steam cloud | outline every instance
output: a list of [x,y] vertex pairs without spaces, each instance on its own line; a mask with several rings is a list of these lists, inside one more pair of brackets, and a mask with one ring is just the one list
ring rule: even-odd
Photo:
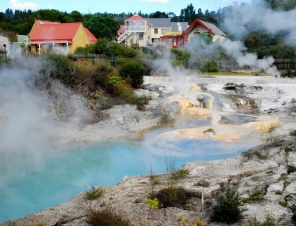
[[66,90],[60,83],[56,83],[52,88],[54,93],[56,93],[55,97],[50,96],[44,87],[35,88],[34,83],[40,74],[41,64],[39,60],[27,58],[15,59],[18,63],[19,67],[14,66],[12,67],[1,68],[0,73],[0,156],[1,160],[0,169],[1,174],[0,181],[1,186],[5,186],[5,181],[15,175],[19,175],[25,172],[27,168],[36,167],[42,164],[43,160],[54,155],[57,151],[58,141],[54,135],[55,133],[56,125],[59,125],[59,121],[54,120],[56,115],[59,115],[55,106],[62,106],[70,110],[71,116],[69,119],[74,126],[78,124],[83,119],[89,115],[80,98]]

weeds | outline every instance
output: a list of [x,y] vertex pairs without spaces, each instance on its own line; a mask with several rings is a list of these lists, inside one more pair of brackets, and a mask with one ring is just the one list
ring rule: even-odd
[[268,156],[269,155],[265,155],[258,151],[255,151],[253,154],[258,157],[258,158],[262,160],[266,160]]
[[86,219],[85,222],[91,226],[132,226],[132,225],[129,220],[127,220],[123,219],[120,215],[118,215],[112,210],[108,208],[101,210],[92,211],[88,214]]
[[289,204],[285,201],[280,201],[277,203],[283,207],[287,207],[288,205]]
[[266,190],[264,186],[257,186],[250,192],[252,193],[250,193],[248,198],[243,198],[242,201],[244,203],[250,203],[256,201],[262,200],[264,197],[266,193]]
[[102,196],[104,192],[104,189],[101,187],[97,187],[97,188],[94,186],[92,186],[91,190],[85,192],[85,198],[88,200],[94,200]]
[[251,222],[249,222],[248,226],[277,226],[276,221],[275,223],[275,219],[274,219],[269,216],[267,216],[266,220],[264,222],[260,222],[255,219]]
[[192,221],[191,220],[184,217],[184,216],[180,216],[179,215],[178,220],[181,224],[183,226],[202,226],[204,225],[202,220],[198,220]]
[[171,174],[172,179],[175,180],[181,179],[184,178],[189,175],[189,170],[187,169],[180,169],[173,171]]
[[296,137],[296,130],[291,130],[293,131],[290,131],[289,135],[292,136]]

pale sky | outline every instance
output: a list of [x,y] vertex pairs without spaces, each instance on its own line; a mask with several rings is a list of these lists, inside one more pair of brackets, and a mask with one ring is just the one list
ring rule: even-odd
[[217,11],[219,7],[223,8],[223,7],[235,4],[236,3],[241,4],[242,2],[249,3],[253,0],[70,0],[4,0],[0,0],[0,6],[1,12],[5,12],[7,8],[23,10],[26,9],[36,10],[41,9],[55,9],[61,11],[70,13],[74,10],[76,10],[83,14],[90,12],[91,13],[101,13],[105,12],[112,13],[126,13],[130,12],[132,13],[136,13],[140,11],[143,13],[152,13],[157,11],[166,12],[173,12],[179,15],[181,9],[185,8],[191,3],[197,11],[200,7],[204,13],[207,8],[210,12],[211,10]]

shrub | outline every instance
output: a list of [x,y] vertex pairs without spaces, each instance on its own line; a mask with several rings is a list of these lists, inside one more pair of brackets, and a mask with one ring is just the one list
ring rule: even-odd
[[248,226],[274,226],[278,225],[276,224],[274,219],[269,216],[267,216],[266,220],[264,222],[260,222],[255,219],[251,222],[249,222]]
[[67,84],[72,80],[71,67],[69,59],[65,56],[58,54],[46,54],[44,60],[43,67],[43,71],[47,71],[52,78],[54,79],[58,79],[62,81]]
[[145,202],[146,201],[149,208],[155,209],[159,209],[160,205],[158,199],[156,198],[152,199],[148,198],[145,198]]
[[211,216],[211,221],[217,222],[234,223],[242,219],[242,212],[239,207],[240,205],[240,200],[241,202],[240,196],[236,187],[229,185],[225,187],[224,187],[216,194],[215,199],[216,204],[213,208],[213,212]]
[[213,61],[211,60],[204,60],[200,62],[200,64],[199,68],[201,72],[219,72],[219,68],[215,66]]
[[143,82],[143,78],[145,70],[145,69],[142,64],[136,61],[132,61],[134,62],[128,62],[122,65],[119,69],[119,75],[129,83],[133,86],[131,87],[138,88]]
[[181,225],[186,226],[184,225],[193,226],[203,226],[204,224],[202,220],[198,220],[192,221],[191,220],[184,217],[185,216],[180,216],[179,215],[178,220],[181,224]]
[[291,136],[295,136],[296,138],[296,130],[291,130],[293,131],[290,131],[289,135]]
[[113,72],[113,68],[108,61],[99,61],[96,71],[96,80],[103,88],[107,88],[108,83],[108,79],[112,72]]
[[159,191],[155,196],[158,200],[162,208],[173,207],[183,208],[187,201],[189,197],[187,193],[184,188],[180,187],[176,188],[177,187],[168,187],[170,188],[166,188]]
[[150,98],[146,96],[141,96],[139,97],[135,97],[135,104],[137,105],[137,109],[141,111],[144,111],[145,109],[145,104],[146,106],[149,102]]
[[181,179],[189,175],[189,170],[187,169],[179,169],[177,170],[176,170],[171,173],[172,179],[176,180]]
[[248,198],[244,198],[243,197],[242,202],[247,203],[248,203],[261,200],[263,199],[266,193],[266,190],[264,186],[257,186],[250,192],[252,193],[250,193]]
[[288,202],[284,201],[280,201],[282,200],[278,201],[278,204],[282,206],[283,207],[287,207],[288,206]]
[[209,187],[210,183],[210,182],[206,180],[204,178],[198,181],[198,182],[194,184],[196,186]]
[[93,200],[98,198],[102,196],[104,192],[104,189],[100,187],[96,188],[95,186],[92,186],[91,190],[85,192],[85,198],[88,200]]
[[85,221],[90,225],[93,226],[132,226],[132,225],[129,220],[127,220],[123,219],[120,215],[115,214],[113,210],[107,208],[107,209],[92,211],[88,214]]

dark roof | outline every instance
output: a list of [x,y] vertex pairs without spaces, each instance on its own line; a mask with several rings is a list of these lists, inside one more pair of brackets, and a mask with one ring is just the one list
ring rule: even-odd
[[171,30],[174,31],[182,31],[186,30],[188,26],[188,22],[172,22],[170,23],[172,28]]
[[227,35],[217,27],[216,26],[216,25],[200,20],[203,24],[209,28],[217,35],[224,36],[226,37]]
[[152,26],[157,28],[162,27],[170,27],[171,25],[170,18],[145,18],[145,20],[149,22]]

